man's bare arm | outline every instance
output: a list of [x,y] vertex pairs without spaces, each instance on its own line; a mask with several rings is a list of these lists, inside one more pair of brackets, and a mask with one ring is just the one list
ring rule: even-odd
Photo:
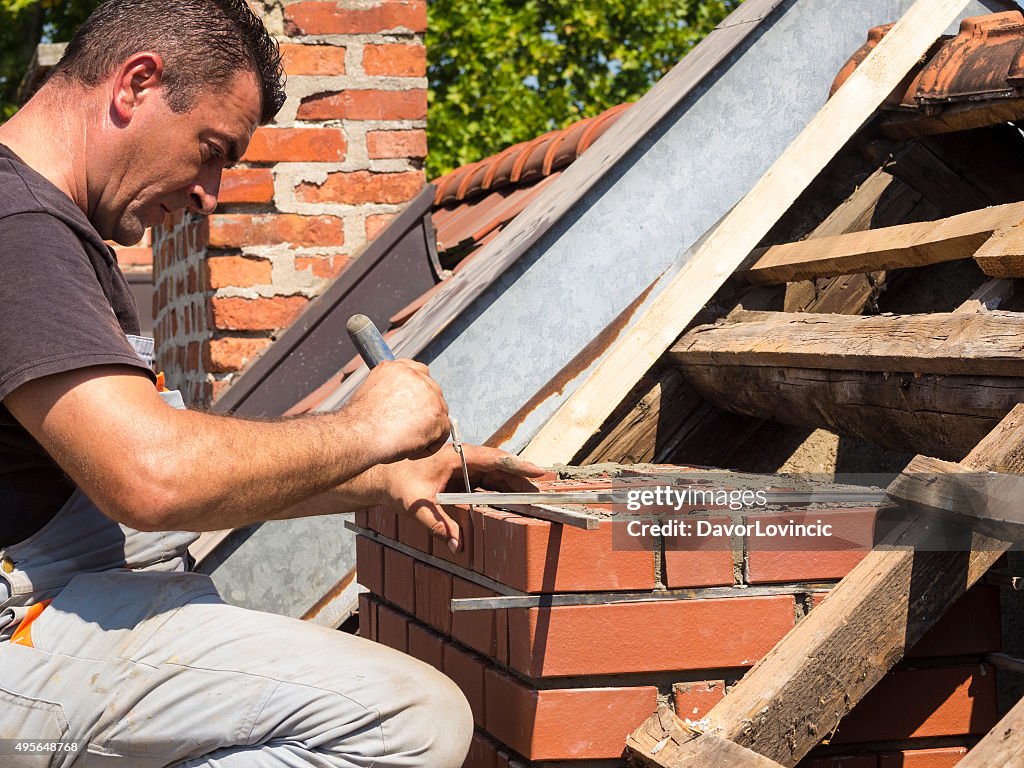
[[430,379],[424,366],[404,360],[379,366],[346,406],[338,413],[265,422],[259,422],[172,409],[163,402],[148,379],[132,368],[111,366],[88,368],[42,378],[23,385],[6,397],[3,403],[102,511],[118,521],[140,530],[213,530],[244,525],[274,517],[303,500],[351,481],[373,466],[434,451],[445,439],[448,424],[447,409],[438,385]]

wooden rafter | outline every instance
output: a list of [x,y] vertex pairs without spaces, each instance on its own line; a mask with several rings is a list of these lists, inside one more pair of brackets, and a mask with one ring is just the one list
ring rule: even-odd
[[949,375],[1024,377],[1024,314],[998,311],[981,313],[941,313],[895,316],[848,316],[805,313],[753,312],[734,313],[726,323],[695,328],[672,347],[670,356],[683,367],[702,365],[796,367],[834,370]]
[[1012,203],[969,212],[937,221],[913,223],[824,238],[816,238],[769,247],[743,275],[753,283],[777,283],[926,265],[971,258],[993,235],[1024,220],[1024,203]]
[[[964,534],[963,547],[951,552],[932,549],[942,525],[926,516],[912,516],[858,564],[821,605],[793,628],[702,721],[703,730],[717,739],[725,739],[785,766],[795,766],[861,699],[881,679],[970,586],[976,582],[1010,545],[977,533]],[[961,463],[969,469],[1024,474],[1024,405],[1017,406]],[[669,739],[655,755],[650,754],[647,723],[627,739],[627,750],[643,753],[641,764],[668,768],[701,765],[702,735],[680,746]]]
[[614,345],[586,382],[569,397],[523,452],[527,458],[544,463],[571,460],[728,277],[751,252],[809,184],[864,123],[922,55],[966,5],[966,0],[918,0],[893,28],[752,189],[724,219]]

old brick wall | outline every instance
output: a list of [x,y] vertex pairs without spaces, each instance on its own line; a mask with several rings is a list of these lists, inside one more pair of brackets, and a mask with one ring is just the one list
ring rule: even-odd
[[281,45],[288,77],[287,104],[271,125],[258,129],[240,166],[225,171],[217,213],[208,218],[184,215],[168,218],[154,233],[155,326],[159,362],[172,386],[182,389],[188,402],[202,404],[216,398],[326,286],[418,191],[425,181],[421,163],[426,154],[425,0],[349,0],[342,2],[273,0],[254,4]]

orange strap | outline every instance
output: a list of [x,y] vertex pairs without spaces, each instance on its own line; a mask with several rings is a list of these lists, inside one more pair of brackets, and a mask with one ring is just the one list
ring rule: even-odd
[[163,392],[168,391],[166,387],[165,376],[164,372],[159,372],[157,375],[156,384],[156,388],[158,392]]
[[49,599],[33,605],[29,608],[25,617],[20,624],[9,642],[15,645],[19,645],[31,648],[34,647],[31,635],[31,625],[51,602]]

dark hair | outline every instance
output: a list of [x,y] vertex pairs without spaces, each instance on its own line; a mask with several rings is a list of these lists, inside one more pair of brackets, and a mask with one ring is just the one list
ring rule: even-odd
[[251,71],[258,77],[262,97],[261,124],[266,124],[276,115],[285,101],[283,68],[278,45],[244,0],[108,0],[96,9],[78,30],[50,77],[75,80],[87,86],[96,86],[132,55],[144,51],[158,53],[164,60],[164,77],[169,108],[178,113],[189,111],[198,95],[227,84],[240,72]]

